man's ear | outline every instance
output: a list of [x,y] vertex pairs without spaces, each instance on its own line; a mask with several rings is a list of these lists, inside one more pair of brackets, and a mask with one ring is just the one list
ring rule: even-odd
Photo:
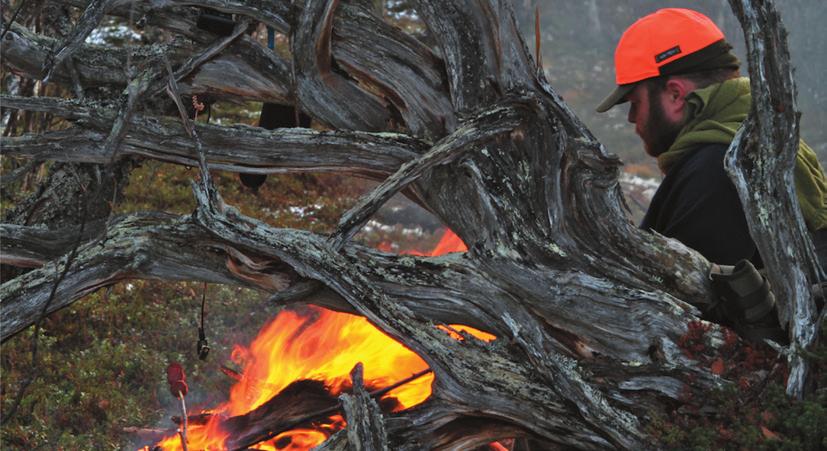
[[667,82],[663,92],[664,108],[665,112],[674,118],[679,118],[683,116],[686,105],[686,96],[695,89],[694,83],[684,78],[672,77]]

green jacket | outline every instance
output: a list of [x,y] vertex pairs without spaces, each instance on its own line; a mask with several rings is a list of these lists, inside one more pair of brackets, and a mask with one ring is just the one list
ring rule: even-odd
[[[658,157],[658,165],[664,173],[674,164],[701,145],[714,143],[729,144],[743,121],[749,113],[751,104],[750,83],[748,78],[743,77],[716,84],[694,91],[687,96],[689,120],[671,147]],[[794,181],[799,204],[808,228],[813,231],[827,228],[827,179],[814,151],[802,139],[799,144],[794,171]]]

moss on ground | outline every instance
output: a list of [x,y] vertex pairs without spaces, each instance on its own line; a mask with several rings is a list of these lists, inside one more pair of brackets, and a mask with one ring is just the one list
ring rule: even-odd
[[760,450],[813,451],[827,449],[827,352],[827,325],[821,324],[819,345],[812,351],[807,353],[811,366],[809,395],[802,401],[793,400],[785,395],[787,368],[783,361],[768,347],[740,343],[731,332],[725,330],[725,343],[715,356],[703,355],[701,327],[691,328],[681,344],[686,354],[711,368],[732,383],[722,389],[706,393],[702,396],[687,396],[683,405],[673,411],[668,418],[657,417],[649,424],[649,432],[660,441],[659,448],[680,450]]

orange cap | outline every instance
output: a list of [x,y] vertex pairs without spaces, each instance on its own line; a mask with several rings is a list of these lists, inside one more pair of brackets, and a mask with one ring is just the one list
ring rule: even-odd
[[598,107],[598,111],[602,112],[621,102],[636,82],[665,74],[664,67],[706,48],[724,39],[724,34],[707,16],[693,10],[678,8],[665,8],[639,19],[626,30],[620,39],[615,52],[615,70],[618,89]]
[[722,31],[707,17],[700,13],[688,9],[669,8],[659,10],[638,20],[625,31],[618,44],[615,54],[616,83],[619,85],[632,83],[660,75],[660,67],[704,48],[725,38]]

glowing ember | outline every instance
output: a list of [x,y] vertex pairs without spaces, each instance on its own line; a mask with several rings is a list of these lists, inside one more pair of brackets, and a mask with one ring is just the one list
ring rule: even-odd
[[467,247],[463,241],[452,231],[447,228],[445,233],[438,244],[435,247],[430,254],[432,256],[436,256],[454,252],[463,252],[467,251]]
[[460,332],[464,332],[486,342],[490,342],[496,339],[496,336],[469,326],[456,324],[451,324],[453,325],[445,326],[439,325],[438,328],[445,331],[453,338],[461,341],[465,339]]
[[[336,312],[313,306],[308,306],[293,310],[284,310],[263,328],[249,347],[236,346],[231,357],[243,370],[239,381],[231,390],[229,401],[210,411],[212,415],[205,425],[190,424],[187,435],[188,450],[223,450],[225,441],[230,433],[221,429],[222,419],[247,413],[267,402],[293,382],[306,379],[322,381],[333,397],[350,387],[349,373],[357,362],[363,362],[365,384],[370,389],[386,387],[426,369],[427,365],[420,357],[373,326],[363,317]],[[253,447],[264,450],[307,450],[319,444],[335,431],[344,428],[345,422],[341,415],[333,415],[326,421],[313,425],[313,429],[294,429]],[[397,403],[394,410],[402,410],[421,403],[430,395],[433,374],[429,373],[388,392],[382,399],[394,398]],[[447,231],[430,255],[467,250],[462,241],[451,231]],[[461,330],[487,341],[495,339],[493,335],[462,325],[442,327],[455,338],[464,339],[454,331]],[[181,449],[180,437],[174,434],[158,444],[164,451]]]

